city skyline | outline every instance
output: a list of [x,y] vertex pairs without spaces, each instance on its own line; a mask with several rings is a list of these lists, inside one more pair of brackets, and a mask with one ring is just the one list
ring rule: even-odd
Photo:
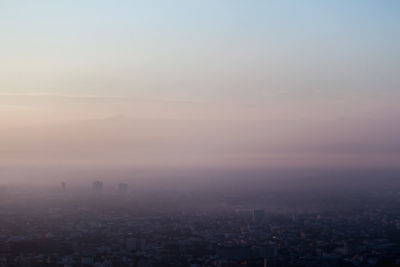
[[224,0],[144,0],[26,1],[0,0],[0,267],[368,267],[400,267],[400,0],[276,0],[264,1]]

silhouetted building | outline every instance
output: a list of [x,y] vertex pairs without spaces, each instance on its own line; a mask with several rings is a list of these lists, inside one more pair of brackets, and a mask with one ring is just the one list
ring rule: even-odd
[[100,181],[96,181],[92,183],[92,189],[94,192],[98,192],[102,191],[103,187],[103,183]]
[[61,182],[61,186],[63,194],[64,193],[66,193],[66,183],[65,182]]

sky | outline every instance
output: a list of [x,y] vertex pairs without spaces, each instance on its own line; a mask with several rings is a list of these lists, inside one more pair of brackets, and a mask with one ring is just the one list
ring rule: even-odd
[[0,166],[34,165],[47,166],[61,165],[114,166],[125,165],[144,168],[291,168],[295,167],[364,168],[395,168],[400,166],[400,42],[400,1],[234,1],[100,1],[5,1],[0,1]]

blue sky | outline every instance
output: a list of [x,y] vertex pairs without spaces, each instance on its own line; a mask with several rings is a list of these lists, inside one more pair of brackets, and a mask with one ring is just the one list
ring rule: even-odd
[[1,93],[50,93],[129,96],[149,98],[203,100],[211,101],[224,99],[230,94],[233,100],[258,99],[261,95],[300,92],[307,96],[316,91],[322,91],[329,94],[344,91],[376,91],[397,89],[400,52],[400,46],[398,30],[400,21],[398,14],[400,4],[396,1],[114,1],[87,1],[78,3],[70,1],[43,1],[37,2],[3,1],[0,5],[0,39],[3,45],[0,54],[2,58],[0,87]]
[[10,1],[0,1],[0,148],[0,164],[28,162],[82,162],[76,155],[77,150],[91,162],[165,164],[169,166],[263,166],[300,166],[395,167],[399,165],[400,63],[400,1],[128,1]]

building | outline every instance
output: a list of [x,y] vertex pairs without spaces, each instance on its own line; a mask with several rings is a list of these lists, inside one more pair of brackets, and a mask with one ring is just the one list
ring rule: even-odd
[[102,191],[103,187],[103,183],[100,181],[96,181],[92,183],[92,188],[93,192],[98,192]]
[[61,182],[62,193],[63,192],[65,195],[66,191],[66,183],[65,182]]

